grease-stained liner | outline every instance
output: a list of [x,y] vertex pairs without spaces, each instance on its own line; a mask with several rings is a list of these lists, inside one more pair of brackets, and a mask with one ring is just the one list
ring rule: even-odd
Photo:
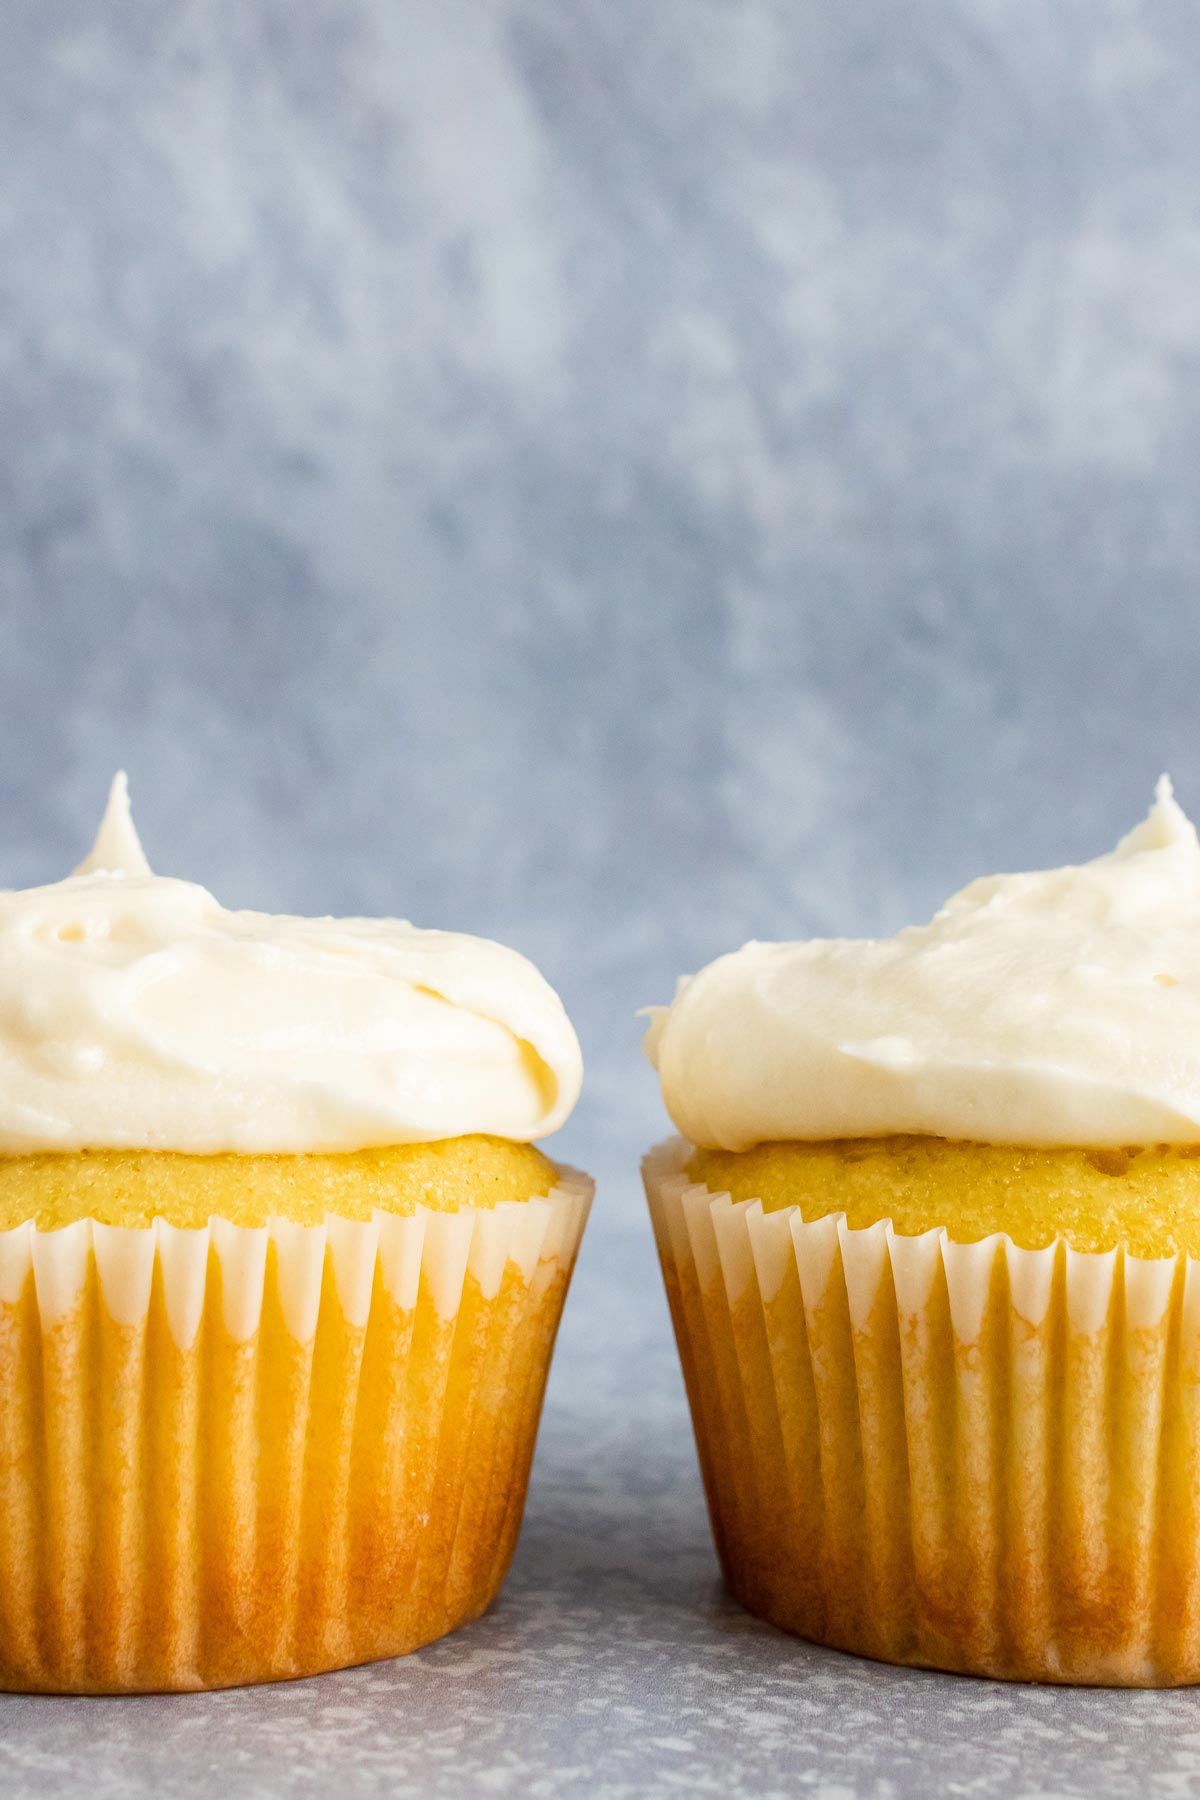
[[552,1345],[593,1190],[587,1178],[563,1169],[551,1195],[523,1202],[302,1226],[279,1218],[255,1230],[214,1218],[206,1229],[112,1228],[90,1220],[50,1233],[24,1225],[0,1235],[0,1688],[29,1691],[110,1692],[202,1688],[304,1675],[410,1651],[482,1613],[500,1586],[517,1538]]
[[886,1221],[855,1231],[841,1215],[805,1222],[798,1207],[772,1212],[690,1182],[683,1169],[692,1147],[675,1138],[645,1158],[644,1177],[687,1387],[718,1554],[730,1589],[754,1613],[814,1641],[880,1659],[1003,1678],[1156,1687],[1200,1681],[1200,1263],[1184,1255],[1149,1261],[1121,1252],[1078,1254],[1060,1240],[1042,1251],[1019,1250],[1004,1234],[960,1246],[939,1229],[904,1238]]

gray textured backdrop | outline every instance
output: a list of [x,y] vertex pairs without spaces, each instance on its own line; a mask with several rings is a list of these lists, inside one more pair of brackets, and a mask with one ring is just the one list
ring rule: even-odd
[[[911,0],[900,8],[821,0],[303,0],[7,0],[0,29],[0,879],[55,878],[86,846],[114,766],[129,767],[139,823],[155,866],[203,879],[230,905],[391,912],[502,936],[534,955],[563,991],[583,1035],[590,1085],[563,1148],[608,1177],[559,1371],[549,1456],[587,1377],[610,1399],[661,1373],[656,1430],[685,1494],[696,1483],[630,1166],[661,1120],[632,1013],[686,969],[747,937],[895,929],[977,872],[1095,854],[1141,814],[1162,766],[1198,809],[1200,19],[1185,0]],[[608,1425],[616,1484],[638,1493],[640,1438]],[[693,1563],[709,1570],[698,1509],[688,1499]],[[596,1376],[614,1334],[634,1362]],[[612,1494],[593,1514],[619,1538]]]
[[140,824],[157,865],[203,878],[230,904],[390,911],[509,937],[544,963],[578,1016],[592,1073],[575,1153],[634,1149],[658,1123],[630,1014],[700,960],[749,936],[895,928],[975,872],[1097,852],[1141,811],[1162,765],[1199,806],[1200,336],[1200,27],[1191,6],[1115,0],[921,0],[902,9],[760,0],[559,1],[233,0],[9,0],[0,64],[0,770],[8,880],[54,876],[87,838],[113,765],[129,765]]

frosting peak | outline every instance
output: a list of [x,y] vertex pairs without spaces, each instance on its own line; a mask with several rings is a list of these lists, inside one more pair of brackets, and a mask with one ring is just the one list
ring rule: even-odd
[[680,1131],[701,1146],[743,1149],[759,1141],[920,1133],[1000,1143],[1038,1145],[1200,1141],[1200,841],[1163,775],[1150,813],[1113,851],[1079,867],[982,878],[954,895],[927,926],[909,927],[890,939],[746,945],[683,982],[671,1007],[653,1009],[646,1051],[660,1073],[666,1105]]
[[335,1151],[482,1133],[528,1142],[561,1126],[578,1096],[582,1072],[578,1043],[559,999],[534,967],[516,952],[478,937],[422,930],[398,920],[309,919],[223,909],[204,887],[152,874],[133,826],[125,777],[119,774],[92,852],[70,878],[50,886],[0,893],[0,1153],[115,1147],[162,1148],[194,1153]]
[[1196,829],[1176,801],[1170,775],[1163,773],[1156,784],[1155,798],[1147,817],[1121,839],[1114,854],[1118,858],[1145,850],[1168,849],[1178,845],[1194,851],[1199,848]]
[[147,876],[152,873],[133,823],[126,772],[122,770],[114,776],[104,816],[90,853],[72,872],[76,877],[98,872],[134,876]]

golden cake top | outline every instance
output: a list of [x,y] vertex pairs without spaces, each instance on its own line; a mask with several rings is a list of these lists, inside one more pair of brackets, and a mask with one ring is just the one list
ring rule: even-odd
[[95,847],[71,877],[54,885],[0,893],[0,1153],[148,1147],[195,1153],[339,1151],[484,1133],[521,1142],[540,1138],[563,1124],[578,1096],[583,1071],[577,1039],[557,996],[533,966],[517,952],[481,938],[419,929],[399,920],[311,919],[223,909],[204,887],[151,874],[132,823],[124,775],[117,775]]
[[700,1146],[738,1150],[770,1140],[810,1140],[915,1133],[1001,1144],[1099,1145],[1200,1141],[1200,843],[1164,775],[1148,817],[1109,854],[1081,866],[979,879],[951,898],[930,923],[885,939],[748,944],[681,983],[673,1005],[654,1008],[645,1049],[661,1078],[665,1103],[679,1131]]

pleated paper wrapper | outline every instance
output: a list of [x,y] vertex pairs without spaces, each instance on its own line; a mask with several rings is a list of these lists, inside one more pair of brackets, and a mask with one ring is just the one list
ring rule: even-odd
[[206,1229],[111,1228],[91,1221],[43,1234],[29,1224],[0,1235],[0,1688],[92,1692],[199,1688],[306,1674],[412,1650],[482,1612],[499,1588],[516,1542],[551,1350],[593,1188],[586,1178],[563,1169],[551,1195],[523,1202],[302,1226],[278,1219],[257,1230],[214,1219]]
[[729,1587],[753,1613],[820,1643],[890,1661],[1017,1679],[1152,1687],[1200,1681],[1200,1264],[1183,1254],[1160,1260],[1075,1252],[1060,1241],[1041,1251],[1020,1250],[1003,1234],[962,1246],[940,1231],[901,1237],[886,1221],[855,1231],[841,1215],[805,1222],[798,1208],[772,1212],[690,1182],[683,1168],[692,1147],[675,1139],[645,1159],[645,1182],[687,1387],[717,1549]]

